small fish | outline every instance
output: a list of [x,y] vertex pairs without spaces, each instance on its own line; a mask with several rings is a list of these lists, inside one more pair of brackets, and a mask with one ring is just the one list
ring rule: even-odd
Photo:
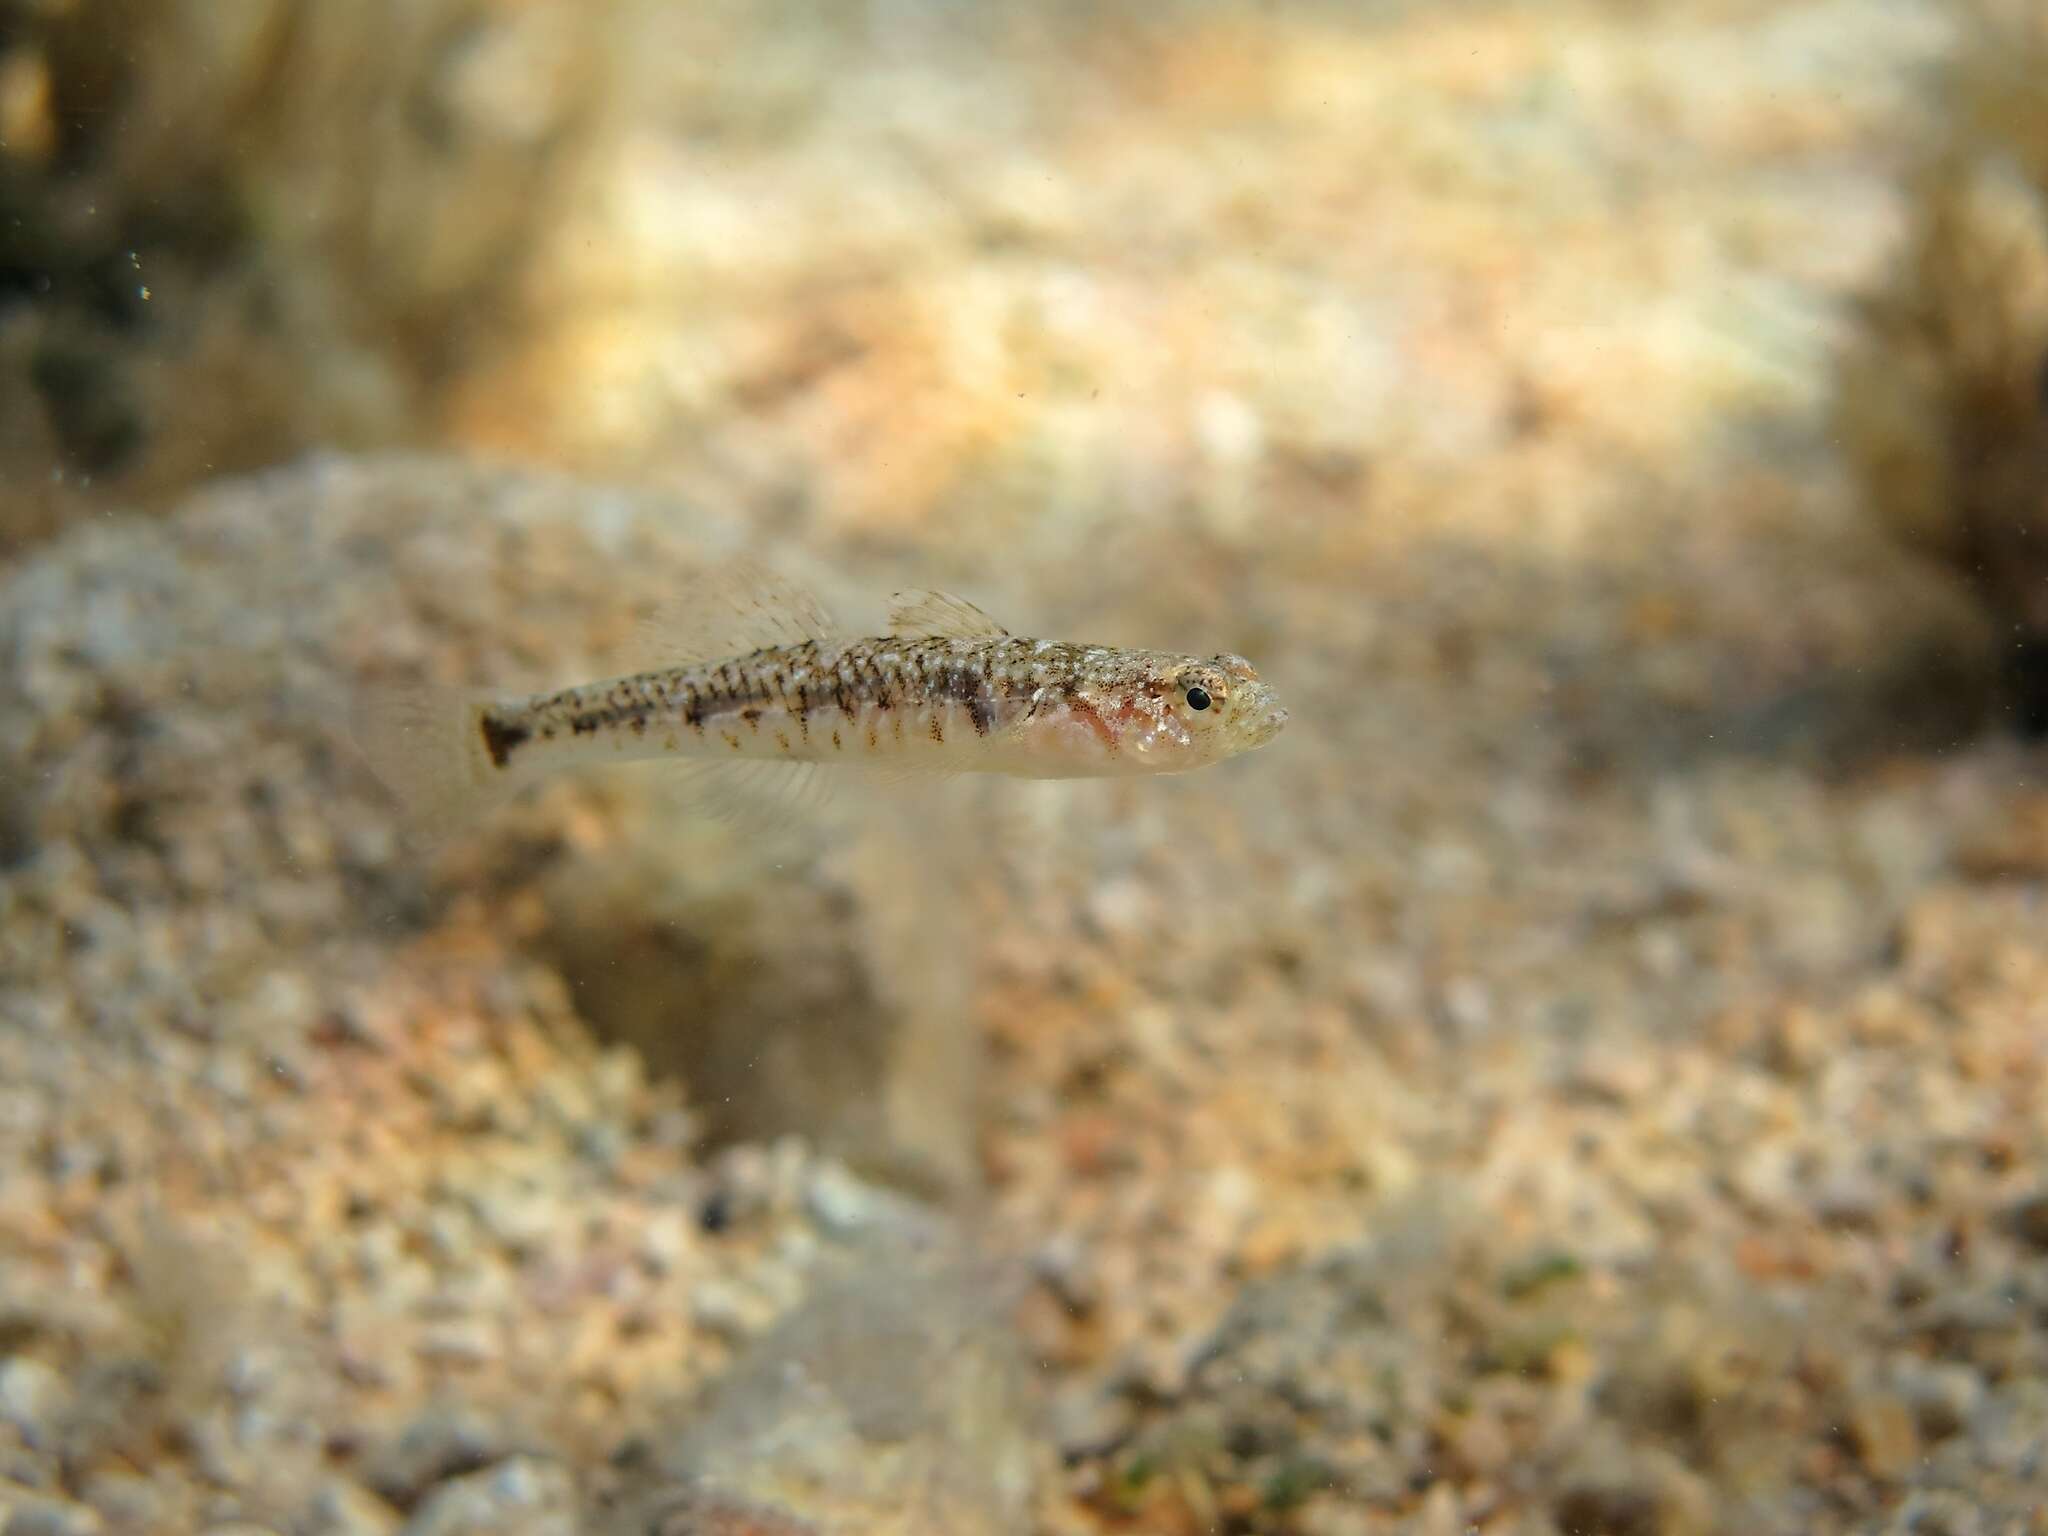
[[841,636],[809,595],[756,572],[745,586],[707,584],[681,620],[688,657],[661,668],[518,699],[440,690],[373,690],[359,698],[353,721],[356,742],[374,770],[422,823],[456,820],[548,771],[590,762],[670,758],[701,766],[783,763],[797,772],[838,764],[881,769],[1059,778],[1175,773],[1204,766],[1264,745],[1288,718],[1248,661],[1233,655],[1202,657],[1015,637],[963,598],[929,590],[900,593],[891,602],[887,634],[868,638]]

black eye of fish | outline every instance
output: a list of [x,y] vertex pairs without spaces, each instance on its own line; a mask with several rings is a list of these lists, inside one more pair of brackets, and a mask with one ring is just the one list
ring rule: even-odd
[[1212,702],[1210,694],[1200,686],[1191,686],[1186,690],[1185,699],[1190,708],[1199,711],[1208,709]]

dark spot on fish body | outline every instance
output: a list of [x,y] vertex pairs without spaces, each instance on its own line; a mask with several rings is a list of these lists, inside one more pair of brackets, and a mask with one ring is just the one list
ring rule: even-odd
[[748,707],[742,709],[740,713],[743,721],[754,731],[758,734],[759,724],[763,711],[756,707]]
[[600,712],[588,711],[571,716],[570,722],[572,733],[577,736],[595,734],[604,722]]
[[507,768],[511,753],[531,738],[531,728],[517,722],[500,722],[487,711],[482,714],[480,724],[482,737],[493,766],[501,770]]
[[696,688],[692,687],[687,691],[683,714],[684,722],[693,728],[702,729],[705,712],[705,700]]
[[894,704],[890,678],[875,661],[869,660],[861,680],[865,685],[869,700],[877,707],[886,710],[892,708]]
[[787,734],[779,730],[774,733],[776,742],[779,750],[787,754],[791,749],[791,744]]
[[945,739],[940,712],[935,706],[929,713],[929,729],[932,740],[937,744],[943,744]]
[[993,720],[993,709],[990,700],[991,687],[985,670],[979,671],[969,662],[963,661],[948,667],[942,672],[937,690],[941,698],[952,700],[964,706],[978,735],[987,735]]
[[644,735],[647,728],[647,721],[645,715],[635,714],[630,721],[630,727],[637,738]]
[[831,733],[831,739],[833,747],[835,751],[842,750],[842,741],[840,731],[835,727]]

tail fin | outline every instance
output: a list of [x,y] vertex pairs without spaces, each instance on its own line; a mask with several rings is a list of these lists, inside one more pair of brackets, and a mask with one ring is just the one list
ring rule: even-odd
[[510,790],[509,776],[491,763],[482,730],[482,712],[488,697],[464,690],[413,684],[367,686],[352,702],[350,728],[357,749],[404,809],[408,837],[430,844],[478,815]]

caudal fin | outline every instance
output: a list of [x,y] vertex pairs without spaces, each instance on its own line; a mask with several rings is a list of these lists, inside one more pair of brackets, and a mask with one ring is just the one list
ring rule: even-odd
[[369,685],[352,702],[350,728],[356,747],[404,810],[409,837],[430,843],[476,816],[507,792],[506,775],[491,763],[481,727],[486,697],[465,690],[416,685]]

